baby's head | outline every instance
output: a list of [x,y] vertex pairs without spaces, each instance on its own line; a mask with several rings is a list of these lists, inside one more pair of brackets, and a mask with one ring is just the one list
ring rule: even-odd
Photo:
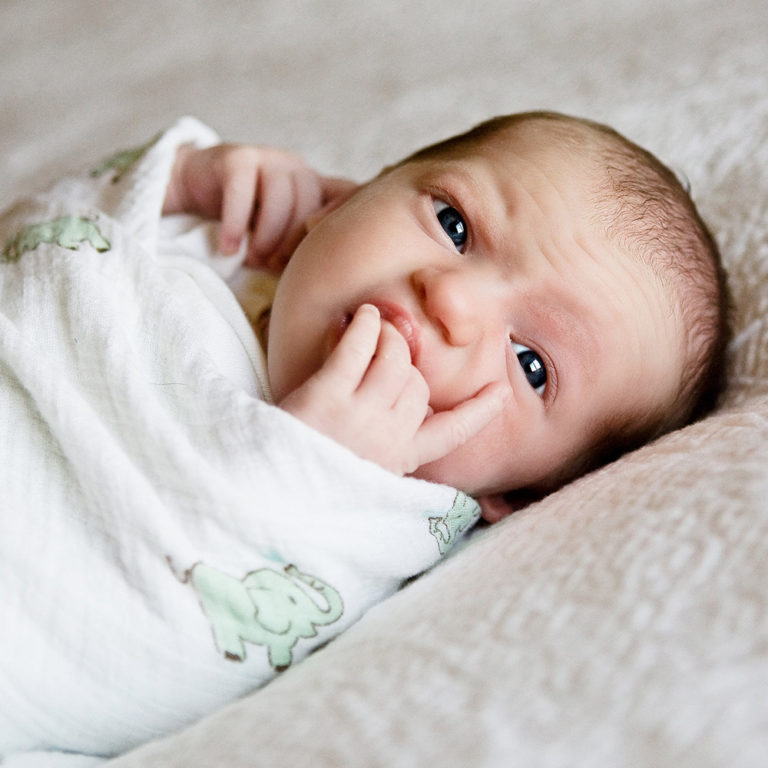
[[384,318],[408,338],[414,363],[430,387],[430,404],[435,412],[451,408],[494,381],[504,381],[510,392],[501,415],[452,454],[417,469],[416,476],[453,485],[480,497],[486,519],[495,520],[515,507],[517,495],[543,494],[629,449],[703,415],[720,393],[727,330],[725,281],[716,246],[681,184],[656,158],[604,126],[553,113],[528,113],[490,120],[467,133],[432,146],[387,169],[314,225],[290,261],[279,284],[270,324],[269,373],[278,401],[320,367],[343,325],[361,303],[376,304]]

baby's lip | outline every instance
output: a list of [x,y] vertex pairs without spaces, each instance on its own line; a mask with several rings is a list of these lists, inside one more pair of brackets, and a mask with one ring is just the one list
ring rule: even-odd
[[[404,307],[394,302],[375,299],[362,302],[375,306],[379,311],[381,319],[391,324],[405,340],[409,348],[412,365],[416,366],[419,358],[420,343],[419,338],[419,327],[412,315]],[[332,328],[326,341],[327,345],[327,355],[339,341],[350,324],[355,313],[355,309],[345,313]]]
[[419,335],[419,327],[412,315],[402,306],[393,302],[375,300],[370,302],[379,309],[381,318],[391,324],[401,335],[409,346],[412,365],[416,365],[419,357],[420,342]]

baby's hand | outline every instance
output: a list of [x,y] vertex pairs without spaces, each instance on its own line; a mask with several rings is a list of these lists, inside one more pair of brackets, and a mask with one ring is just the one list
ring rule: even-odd
[[308,166],[296,154],[278,149],[251,145],[222,144],[205,149],[197,149],[188,145],[178,150],[162,213],[192,213],[220,220],[219,250],[226,255],[236,253],[246,233],[252,233],[246,263],[250,266],[265,266],[280,271],[305,233],[305,223],[309,217],[357,187],[354,183],[343,179],[323,177]]
[[341,339],[320,370],[281,402],[280,406],[309,425],[349,448],[363,458],[369,459],[400,475],[411,473],[420,466],[448,455],[478,432],[500,411],[503,401],[503,387],[493,383],[449,411],[433,414],[429,405],[429,389],[418,369],[412,365],[408,344],[390,323],[381,320],[378,310],[373,305],[361,305]]

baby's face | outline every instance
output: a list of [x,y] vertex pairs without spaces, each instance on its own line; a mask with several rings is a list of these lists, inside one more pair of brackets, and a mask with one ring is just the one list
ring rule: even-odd
[[511,149],[495,141],[462,158],[421,160],[401,166],[371,182],[313,227],[296,251],[280,280],[270,322],[268,368],[277,402],[319,369],[349,318],[362,303],[374,303],[411,346],[412,360],[430,387],[430,406],[437,412],[454,407],[491,382],[502,381],[509,391],[503,413],[457,450],[417,470],[416,476],[452,485],[479,496],[540,484],[589,450],[605,424],[669,404],[678,387],[682,360],[681,334],[669,298],[650,268],[613,246],[597,227],[591,193],[596,173],[588,160],[536,135],[521,133]]

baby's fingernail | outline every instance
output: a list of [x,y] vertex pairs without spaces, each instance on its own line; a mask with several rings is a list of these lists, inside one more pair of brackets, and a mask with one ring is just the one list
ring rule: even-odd
[[378,309],[374,304],[364,303],[358,308],[358,312],[365,312],[369,313],[374,314],[378,317],[380,314]]
[[232,255],[237,252],[240,246],[240,238],[229,235],[221,236],[219,247],[221,252],[226,255]]

